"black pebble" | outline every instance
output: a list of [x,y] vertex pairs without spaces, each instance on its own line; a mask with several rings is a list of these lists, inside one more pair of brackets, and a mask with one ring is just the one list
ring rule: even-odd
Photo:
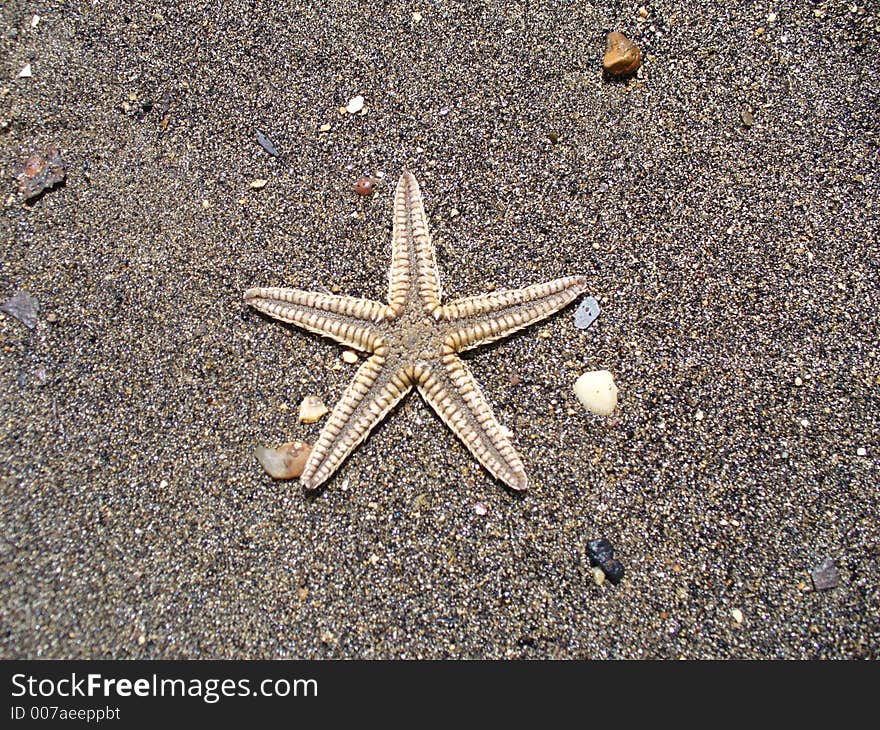
[[599,565],[612,559],[614,554],[614,550],[610,542],[605,538],[598,538],[587,542],[587,550],[591,566]]
[[617,559],[611,559],[602,563],[601,567],[607,578],[612,584],[617,585],[623,578],[625,570],[623,565]]

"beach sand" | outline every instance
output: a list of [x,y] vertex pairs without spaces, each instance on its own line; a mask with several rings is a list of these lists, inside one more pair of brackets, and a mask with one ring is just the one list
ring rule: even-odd
[[[878,118],[880,16],[875,5],[777,3],[763,10],[712,3],[638,3],[337,2],[293,12],[268,3],[123,3],[4,3],[0,9],[0,141],[4,178],[0,231],[0,302],[27,290],[41,305],[35,329],[0,314],[0,586],[0,657],[17,658],[880,658],[880,345]],[[464,356],[500,421],[510,428],[531,480],[531,490],[515,495],[490,476],[415,393],[395,409],[316,496],[267,476],[253,456],[255,445],[314,440],[323,424],[301,425],[295,414],[305,394],[334,404],[356,371],[336,344],[249,311],[241,295],[250,286],[287,286],[385,299],[394,184],[403,170],[414,172],[422,187],[447,299],[578,274],[587,275],[603,313],[586,331],[574,327],[575,304],[535,327]],[[31,151],[55,145],[67,163],[67,182],[25,205],[14,172]],[[617,411],[607,419],[586,413],[571,390],[581,372],[610,369],[621,391]],[[634,79],[602,79],[605,34],[618,29],[641,46],[645,62]],[[587,540],[607,536],[626,572],[619,585],[596,585],[586,554]],[[815,591],[810,572],[829,557],[840,572],[837,587]],[[384,177],[372,197],[358,196],[352,185],[362,174]],[[354,95],[364,95],[365,114],[339,114]],[[274,158],[257,144],[259,130],[281,153]]]

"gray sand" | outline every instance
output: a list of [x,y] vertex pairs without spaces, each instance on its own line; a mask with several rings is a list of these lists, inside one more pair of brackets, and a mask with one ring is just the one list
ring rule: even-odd
[[[653,3],[643,23],[636,3],[337,2],[291,14],[274,3],[206,3],[198,9],[131,10],[129,2],[2,3],[0,135],[4,173],[0,301],[27,289],[42,305],[35,330],[0,314],[2,441],[0,448],[0,656],[8,658],[378,657],[673,658],[880,657],[878,250],[878,14],[876,4],[724,8],[724,3]],[[414,393],[393,412],[316,497],[264,474],[252,454],[255,445],[314,439],[321,427],[296,422],[300,398],[314,392],[332,406],[354,373],[335,344],[248,312],[241,295],[249,285],[283,285],[383,298],[386,289],[393,185],[405,168],[422,184],[447,298],[585,272],[604,311],[590,330],[573,327],[574,305],[542,324],[465,357],[499,418],[512,429],[533,486],[517,496],[492,479]],[[54,144],[64,152],[68,181],[29,206],[17,197],[14,166],[34,148]],[[576,376],[590,369],[610,369],[621,390],[617,414],[605,419],[585,413],[571,391]],[[638,79],[602,81],[604,34],[613,28],[637,40],[647,57]],[[627,569],[620,585],[595,585],[585,553],[586,540],[605,535]],[[839,568],[837,588],[813,591],[809,571],[830,556]],[[353,193],[356,177],[381,171],[386,179],[372,199]],[[367,115],[341,116],[337,109],[358,93],[366,98]],[[265,132],[285,158],[272,158],[255,142],[255,128]],[[15,78],[28,61],[34,76]]]

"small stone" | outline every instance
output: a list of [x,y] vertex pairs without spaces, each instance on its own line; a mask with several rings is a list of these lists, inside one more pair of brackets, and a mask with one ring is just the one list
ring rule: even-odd
[[823,562],[811,570],[810,574],[815,590],[819,591],[833,589],[839,584],[839,574],[833,559],[829,557],[823,560]]
[[741,120],[743,125],[747,128],[751,128],[754,124],[754,117],[751,111],[746,109],[741,112]]
[[574,392],[581,404],[588,410],[596,415],[607,416],[613,412],[617,404],[618,390],[611,373],[606,370],[586,372],[578,378],[574,386]]
[[15,295],[0,306],[1,311],[17,319],[30,329],[35,329],[37,322],[37,318],[40,307],[39,302],[27,292],[23,290]]
[[422,14],[420,12],[416,11],[417,12],[413,12],[411,17],[413,23],[420,23],[423,18]]
[[477,502],[474,506],[475,513],[479,516],[484,516],[488,513],[488,509],[486,505],[481,502]]
[[24,196],[26,200],[33,198],[63,182],[66,177],[66,165],[57,148],[51,147],[33,152],[17,169],[17,177],[20,191]]
[[327,630],[320,632],[319,637],[322,642],[326,644],[331,644],[336,642],[336,638],[332,631]]
[[362,111],[364,107],[365,100],[362,95],[356,95],[349,100],[345,107],[345,111],[350,114],[355,114]]
[[575,312],[574,321],[575,327],[582,329],[587,329],[598,317],[601,311],[598,301],[592,297],[586,297],[580,304]]
[[359,358],[356,352],[352,350],[345,350],[341,356],[342,360],[348,364],[354,364],[358,362]]
[[800,387],[803,385],[803,381],[801,377],[797,376],[796,376],[794,380],[794,382],[795,386]]
[[297,441],[286,443],[276,449],[258,445],[254,451],[254,455],[269,475],[274,479],[290,479],[299,477],[302,473],[312,448],[309,444]]
[[643,19],[647,18],[648,14],[648,10],[646,6],[641,6],[638,10],[638,12],[639,16]]
[[615,76],[624,76],[635,72],[641,66],[641,51],[634,43],[621,33],[617,32],[610,32],[606,38],[606,48],[603,60],[603,69],[609,74]]
[[56,323],[58,320],[58,315],[54,312],[49,312],[45,317],[46,321],[50,323]]
[[321,399],[315,395],[309,395],[304,397],[299,407],[298,420],[302,423],[315,423],[328,413],[328,409]]
[[743,623],[744,617],[742,612],[739,608],[735,608],[731,610],[731,615],[738,625],[739,624]]
[[777,18],[777,14],[773,12],[771,12],[766,16],[768,24],[771,24],[775,22]]
[[610,582],[614,585],[619,584],[623,577],[625,572],[624,566],[617,559],[613,559],[605,561],[601,564],[601,568]]
[[596,567],[591,568],[591,572],[594,582],[598,585],[602,585],[605,581],[606,577],[604,572],[601,567],[596,566]]
[[331,124],[329,123],[323,123],[319,128],[319,132],[324,133],[328,133],[331,129]]
[[372,194],[375,188],[375,181],[370,177],[366,176],[362,176],[354,184],[355,191],[360,195],[365,196]]
[[604,538],[600,538],[588,541],[586,547],[591,566],[596,566],[611,560],[614,555],[614,550],[612,545],[608,539]]
[[418,512],[430,506],[430,495],[426,492],[421,493],[414,499],[412,507],[413,511]]
[[32,77],[32,68],[30,62],[22,68],[18,74],[18,78],[28,78]]
[[249,187],[252,189],[261,189],[266,186],[268,180],[264,179],[254,179],[249,182]]
[[867,456],[867,449],[864,447],[858,447],[856,451],[857,456],[863,457]]
[[557,131],[553,130],[547,134],[548,140],[554,145],[558,144],[560,140],[561,134]]
[[297,589],[297,596],[299,601],[304,602],[308,598],[309,592],[308,587],[302,586]]
[[269,138],[259,130],[255,130],[255,135],[258,143],[269,155],[276,157],[281,155],[275,146]]

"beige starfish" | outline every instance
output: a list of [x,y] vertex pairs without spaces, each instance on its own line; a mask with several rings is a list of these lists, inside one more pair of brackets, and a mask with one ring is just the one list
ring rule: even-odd
[[300,479],[305,488],[314,489],[326,481],[398,401],[415,385],[428,403],[491,474],[516,490],[527,489],[527,479],[523,464],[481,393],[480,387],[458,353],[507,336],[558,311],[586,290],[586,278],[573,276],[520,289],[495,292],[442,304],[439,274],[419,186],[413,175],[405,171],[398,182],[395,197],[388,305],[370,300],[284,288],[252,288],[245,292],[245,302],[272,317],[325,336],[351,348],[371,353],[333,410],[315,444]]

